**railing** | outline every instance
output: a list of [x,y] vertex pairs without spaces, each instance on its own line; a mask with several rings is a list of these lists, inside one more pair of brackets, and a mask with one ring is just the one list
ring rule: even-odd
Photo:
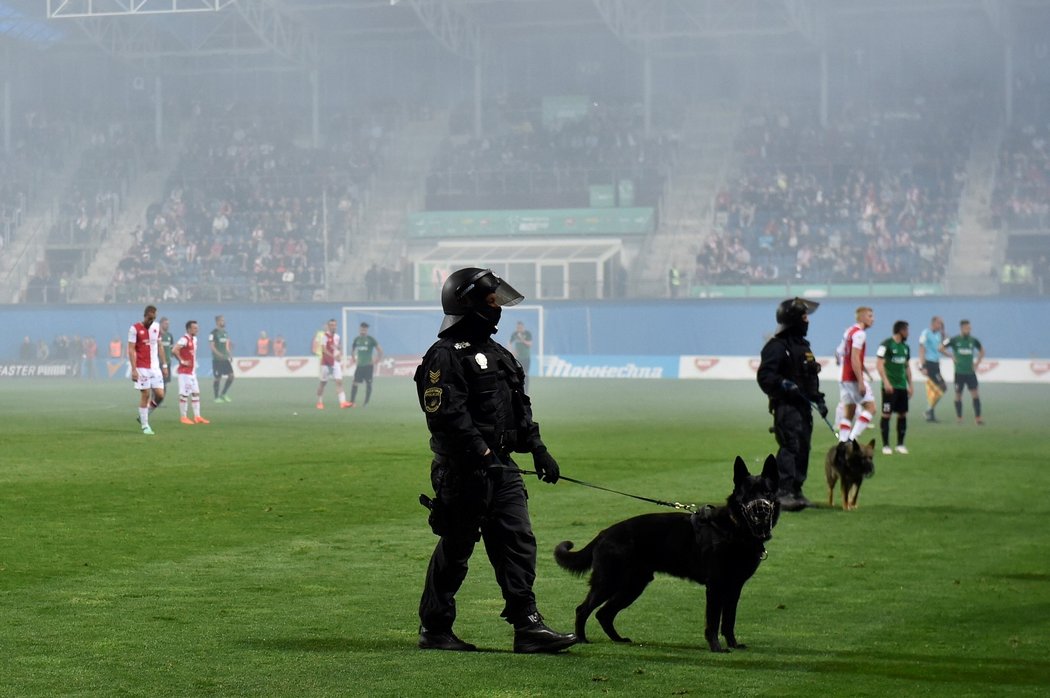
[[[206,281],[191,283],[168,284],[161,282],[133,282],[107,286],[104,296],[106,302],[126,303],[149,302],[177,303],[188,302],[287,302],[292,303],[325,300],[324,282],[280,281],[262,281],[241,279],[234,281]],[[172,286],[178,291],[172,293]],[[82,295],[84,289],[78,289]]]
[[39,260],[42,248],[41,241],[43,224],[40,224],[29,234],[24,236],[21,248],[18,252],[14,262],[3,279],[0,289],[4,295],[0,297],[0,302],[7,303],[17,303],[20,299],[22,282],[31,274],[33,265]]

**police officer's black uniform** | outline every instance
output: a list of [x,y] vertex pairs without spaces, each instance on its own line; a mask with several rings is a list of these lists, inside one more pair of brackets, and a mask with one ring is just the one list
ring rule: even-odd
[[512,354],[490,338],[499,319],[499,306],[514,304],[523,298],[489,270],[469,268],[451,274],[441,295],[446,317],[436,343],[426,353],[415,375],[418,396],[431,435],[433,500],[424,499],[431,508],[430,524],[440,539],[431,558],[419,610],[421,625],[419,647],[427,649],[475,650],[451,632],[455,617],[455,596],[468,572],[468,560],[481,537],[506,602],[501,615],[515,627],[515,652],[546,652],[563,650],[575,642],[575,635],[557,633],[546,626],[538,613],[533,589],[537,550],[528,513],[524,483],[511,456],[513,452],[532,453],[536,470],[546,482],[557,482],[559,468],[541,440],[538,426],[533,420],[530,400],[523,390],[524,371]]
[[804,508],[810,504],[801,491],[807,476],[813,425],[812,402],[824,418],[828,413],[818,377],[820,367],[805,336],[808,328],[808,316],[817,310],[818,303],[801,298],[785,300],[778,308],[776,317],[779,324],[776,333],[763,347],[757,380],[764,393],[769,396],[769,408],[774,417],[774,431],[779,448],[777,459],[780,481],[779,501],[785,510],[796,511]]

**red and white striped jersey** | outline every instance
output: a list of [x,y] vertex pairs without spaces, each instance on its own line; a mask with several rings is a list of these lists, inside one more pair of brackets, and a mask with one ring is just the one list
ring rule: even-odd
[[327,366],[333,366],[338,360],[341,345],[339,333],[334,333],[330,334],[326,332],[321,339],[322,345],[321,364]]
[[861,324],[857,323],[848,328],[845,333],[842,344],[843,352],[841,382],[858,382],[858,378],[853,370],[852,359],[852,354],[854,347],[860,350],[861,365],[864,366],[866,343],[866,333],[865,329]]
[[158,350],[160,334],[160,323],[154,322],[147,329],[141,321],[130,326],[128,334],[128,344],[134,344],[135,368],[147,368],[160,370],[161,366],[159,359]]
[[196,368],[197,344],[197,339],[189,334],[184,334],[176,343],[174,349],[175,355],[184,362],[179,364],[177,372],[184,375],[194,375]]

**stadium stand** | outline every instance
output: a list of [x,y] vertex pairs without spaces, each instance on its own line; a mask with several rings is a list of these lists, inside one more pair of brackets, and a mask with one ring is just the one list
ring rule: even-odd
[[[234,118],[232,108],[214,116],[202,117],[172,176],[165,199],[146,212],[146,223],[132,232],[133,242],[115,271],[107,299],[120,302],[214,300],[264,301],[269,300],[308,301],[325,284],[325,259],[343,254],[338,235],[330,235],[326,251],[325,226],[338,232],[352,225],[365,189],[378,164],[386,138],[381,115],[359,121],[340,116],[348,128],[336,130],[341,139],[319,150],[301,146],[292,139],[294,128],[290,124],[258,117]],[[235,112],[265,114],[265,106],[247,110],[241,105]]]
[[630,204],[616,200],[615,205],[655,206],[661,194],[664,180],[676,149],[677,138],[673,129],[658,127],[646,138],[637,107],[588,101],[559,115],[536,101],[513,105],[489,104],[486,110],[495,126],[480,139],[457,131],[453,120],[452,134],[442,147],[433,164],[427,180],[427,210],[451,210],[557,208],[579,208],[592,206],[592,186],[609,186],[628,180],[633,188]]
[[959,198],[963,183],[969,131],[965,118],[951,117],[918,102],[904,109],[849,113],[824,130],[813,118],[789,109],[751,110],[736,144],[739,171],[716,196],[714,232],[703,241],[697,255],[693,283],[739,284],[796,281],[819,283],[894,282],[930,282],[943,277],[957,220]]
[[1000,270],[1000,286],[1004,293],[1023,295],[1035,293],[1046,294],[1050,278],[1050,166],[1050,125],[1045,118],[1050,101],[1046,96],[1045,85],[1030,85],[1016,112],[1014,126],[1008,131],[1000,153],[995,187],[991,204],[994,223],[1007,235],[1005,260]]

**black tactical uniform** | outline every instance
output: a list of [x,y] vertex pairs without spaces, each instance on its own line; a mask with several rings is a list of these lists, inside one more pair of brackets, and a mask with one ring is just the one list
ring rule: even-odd
[[774,431],[779,448],[777,459],[780,481],[780,491],[778,495],[782,508],[788,511],[797,511],[811,504],[801,492],[807,476],[813,425],[812,402],[824,417],[828,413],[818,376],[820,367],[805,336],[808,328],[808,316],[817,310],[818,303],[796,297],[785,301],[777,309],[778,332],[763,346],[757,380],[764,393],[769,396],[769,410],[774,416]]
[[536,470],[547,483],[558,480],[558,466],[542,442],[537,424],[533,421],[530,400],[523,390],[524,370],[510,352],[491,339],[503,305],[518,303],[523,297],[488,270],[468,268],[454,273],[447,280],[441,296],[446,315],[438,340],[425,354],[415,375],[418,397],[431,435],[433,500],[424,499],[431,509],[430,524],[440,539],[430,561],[419,611],[421,623],[419,646],[426,649],[475,650],[451,632],[456,615],[454,598],[468,572],[468,562],[477,541],[482,538],[505,602],[501,615],[515,627],[514,649],[518,652],[546,652],[563,650],[575,642],[575,635],[556,633],[541,622],[533,592],[537,546],[531,527],[524,484],[510,453],[532,453]]

